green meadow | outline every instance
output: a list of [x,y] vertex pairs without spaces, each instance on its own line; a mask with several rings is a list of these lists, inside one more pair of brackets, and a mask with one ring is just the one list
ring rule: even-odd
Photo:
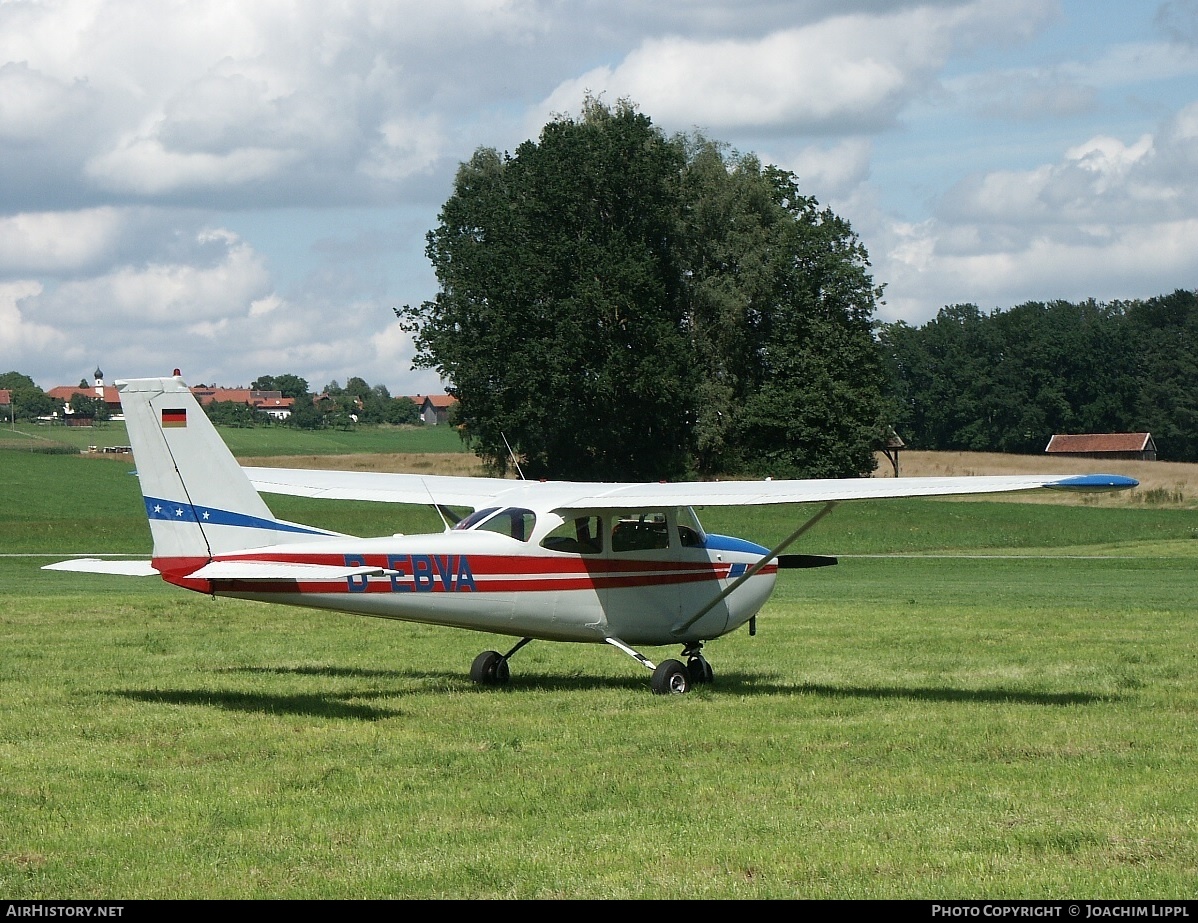
[[[262,426],[258,427],[220,427],[222,438],[237,456],[321,455],[359,453],[461,453],[466,451],[455,428],[447,426],[370,426],[344,430],[328,429],[305,431],[283,426]],[[124,422],[114,421],[91,427],[74,427],[19,424],[16,428],[0,427],[0,450],[9,449],[37,454],[53,446],[84,450],[91,446],[127,446],[129,442]]]
[[[39,566],[67,553],[149,553],[149,536],[128,462],[0,450],[0,674],[0,898],[1191,898],[1198,878],[1198,540],[1198,512],[1170,509],[928,500],[844,504],[806,536],[799,550],[842,556],[838,567],[785,572],[752,637],[745,630],[707,645],[717,682],[677,698],[652,695],[647,671],[608,647],[533,643],[514,657],[510,687],[484,690],[468,682],[469,663],[481,649],[510,647],[510,638],[203,597],[145,579],[42,572]],[[279,516],[371,535],[439,528],[427,510],[268,497]],[[791,531],[810,510],[704,511],[706,527],[769,543]]]

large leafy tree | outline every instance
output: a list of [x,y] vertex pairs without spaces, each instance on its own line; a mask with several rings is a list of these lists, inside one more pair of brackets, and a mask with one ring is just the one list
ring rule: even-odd
[[104,400],[78,392],[72,394],[69,404],[75,416],[101,422],[109,420],[111,415],[107,404]]
[[868,255],[848,224],[799,190],[795,175],[747,156],[731,156],[719,145],[693,138],[686,177],[688,192],[688,289],[695,346],[704,370],[695,435],[698,468],[707,474],[729,469],[784,476],[844,476],[871,471],[881,429],[883,376],[880,355],[871,330],[878,292],[868,271]]
[[416,337],[418,365],[439,370],[458,399],[458,418],[479,454],[502,469],[510,445],[523,459],[525,475],[574,478],[655,478],[745,470],[771,474],[851,475],[872,469],[880,406],[879,359],[870,330],[876,295],[865,253],[847,224],[800,193],[793,175],[729,153],[700,137],[668,139],[628,102],[609,107],[589,98],[580,118],[558,117],[510,156],[482,148],[461,169],[427,249],[442,288],[434,301],[397,312]]
[[276,376],[262,375],[251,383],[251,390],[280,391],[282,395],[293,399],[292,411],[287,420],[287,425],[297,428],[308,430],[317,429],[324,425],[324,415],[314,406],[313,399],[307,380],[299,376],[289,373]]
[[453,193],[429,239],[428,252],[442,287],[435,301],[404,310],[403,317],[417,331],[418,363],[439,369],[458,401],[457,419],[481,455],[502,470],[509,445],[522,456],[525,475],[574,478],[657,477],[681,474],[687,465],[693,401],[701,370],[695,367],[685,329],[682,269],[676,247],[683,154],[629,105],[608,109],[592,100],[581,119],[559,118],[545,127],[538,142],[526,142],[510,157],[482,148],[458,172]]

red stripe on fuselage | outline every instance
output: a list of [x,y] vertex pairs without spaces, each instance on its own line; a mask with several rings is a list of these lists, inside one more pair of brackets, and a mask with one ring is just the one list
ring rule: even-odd
[[[202,592],[303,593],[373,593],[446,592],[499,593],[579,591],[598,591],[728,580],[732,563],[628,560],[608,558],[563,558],[511,555],[358,555],[288,553],[223,555],[217,561],[258,561],[336,566],[358,564],[400,571],[396,576],[356,577],[330,581],[288,580],[253,581],[236,579],[205,580],[188,578],[188,574],[209,562],[204,559],[159,559],[154,562],[169,583]],[[765,575],[777,574],[777,564],[773,561],[758,573]]]
[[242,553],[221,555],[212,560],[225,561],[264,561],[268,562],[341,566],[351,563],[365,566],[389,568],[396,559],[421,558],[425,559],[468,558],[472,570],[477,573],[530,575],[615,572],[666,571],[709,571],[714,568],[728,569],[731,564],[702,561],[655,560],[584,557],[553,557],[533,555],[449,554],[380,554],[376,553],[308,554],[301,552],[279,552],[263,554],[248,551]]
[[[494,574],[474,569],[472,557],[467,579],[455,567],[425,569],[417,574],[409,572],[394,576],[348,578],[344,580],[194,580],[170,582],[203,592],[311,593],[418,593],[426,592],[523,593],[621,590],[727,580],[731,565],[680,565],[676,562],[637,562],[632,574],[623,565],[634,562],[605,561],[611,568],[553,568],[551,572],[517,572],[514,562],[529,562],[533,559],[504,559],[504,566]],[[294,560],[298,556],[290,555],[290,563],[344,563],[339,561]],[[759,571],[765,575],[778,573],[778,565],[771,563]]]

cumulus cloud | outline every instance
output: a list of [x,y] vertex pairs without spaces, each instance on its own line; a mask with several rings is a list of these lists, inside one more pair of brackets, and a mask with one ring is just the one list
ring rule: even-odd
[[713,130],[764,129],[818,132],[875,130],[893,123],[901,106],[930,84],[954,48],[977,41],[979,34],[1004,35],[1027,32],[1045,13],[1044,4],[1034,1],[1000,4],[983,1],[958,5],[919,5],[880,15],[852,14],[835,16],[745,39],[698,39],[676,36],[647,39],[617,64],[601,66],[559,85],[540,108],[541,113],[571,110],[587,91],[632,98],[661,122],[680,128],[696,124]]
[[33,281],[19,281],[0,286],[0,322],[5,352],[12,350],[28,360],[36,355],[47,369],[54,370],[56,378],[78,378],[78,367],[103,359],[111,364],[123,357],[132,361],[148,342],[164,348],[184,342],[189,348],[206,339],[226,351],[237,342],[222,339],[240,319],[261,316],[254,306],[271,297],[269,277],[253,249],[226,231],[202,231],[191,243],[189,251],[196,256],[195,262],[119,265],[95,275],[74,277],[50,286]]
[[95,264],[112,254],[124,224],[120,210],[111,206],[72,212],[52,212],[22,213],[0,217],[0,273],[18,275],[39,272],[58,274],[71,273]]
[[284,151],[247,147],[241,147],[223,154],[170,150],[158,139],[146,137],[131,137],[121,140],[114,148],[91,160],[86,167],[86,175],[97,180],[101,187],[118,192],[133,192],[148,196],[185,189],[207,189],[213,186],[240,185],[276,175],[293,157]]
[[375,1],[336,5],[280,2],[163,5],[146,0],[67,0],[48,5],[0,4],[0,138],[22,140],[23,151],[5,151],[4,160],[13,171],[45,163],[45,152],[66,142],[61,132],[70,125],[75,156],[63,163],[66,170],[81,162],[87,167],[70,180],[96,190],[196,202],[218,190],[237,190],[243,195],[270,194],[287,185],[293,202],[311,188],[321,200],[333,184],[349,200],[379,195],[379,184],[423,171],[447,155],[446,135],[434,128],[431,103],[466,105],[479,88],[459,81],[497,63],[486,47],[524,44],[545,26],[535,3],[494,0],[450,0],[437,4]]
[[31,69],[26,61],[9,61],[0,65],[0,139],[8,143],[21,143],[37,139],[58,130],[85,115],[94,97],[86,84],[78,81],[65,83]]
[[50,324],[39,323],[25,317],[22,310],[23,304],[39,295],[43,289],[41,284],[34,280],[18,280],[10,282],[0,282],[0,365],[8,369],[18,369],[21,363],[45,358],[63,345],[66,339],[62,330]]
[[62,323],[85,323],[95,316],[103,316],[107,328],[126,332],[131,328],[170,326],[199,333],[217,322],[246,312],[254,301],[269,294],[269,279],[259,257],[248,245],[225,232],[205,232],[196,242],[201,245],[216,243],[223,251],[223,257],[212,265],[153,263],[142,266],[120,266],[93,278],[72,280],[30,302],[28,309],[33,318]]
[[869,174],[872,146],[868,138],[848,138],[832,144],[807,146],[784,164],[780,164],[798,176],[801,189],[808,193],[815,193],[822,201],[850,195],[866,180]]
[[1198,159],[1194,143],[1198,130],[1198,104],[1191,105],[1172,118],[1155,133],[1127,141],[1105,135],[1095,136],[1064,151],[1060,161],[1023,171],[998,171],[968,179],[946,194],[939,216],[956,221],[1045,225],[1155,222],[1164,217],[1182,217],[1198,209],[1198,195],[1191,180]]

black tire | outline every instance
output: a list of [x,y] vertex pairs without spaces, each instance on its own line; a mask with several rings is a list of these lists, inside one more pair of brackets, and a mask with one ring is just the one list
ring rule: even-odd
[[688,659],[687,668],[691,683],[694,685],[709,684],[714,681],[714,675],[713,670],[710,664],[704,657],[696,655]]
[[688,690],[691,683],[686,667],[679,661],[671,659],[665,661],[658,665],[653,674],[651,685],[654,693],[662,695],[685,694]]
[[470,675],[472,681],[481,685],[503,685],[509,680],[510,672],[507,661],[501,654],[495,651],[484,651],[476,657],[471,666]]

